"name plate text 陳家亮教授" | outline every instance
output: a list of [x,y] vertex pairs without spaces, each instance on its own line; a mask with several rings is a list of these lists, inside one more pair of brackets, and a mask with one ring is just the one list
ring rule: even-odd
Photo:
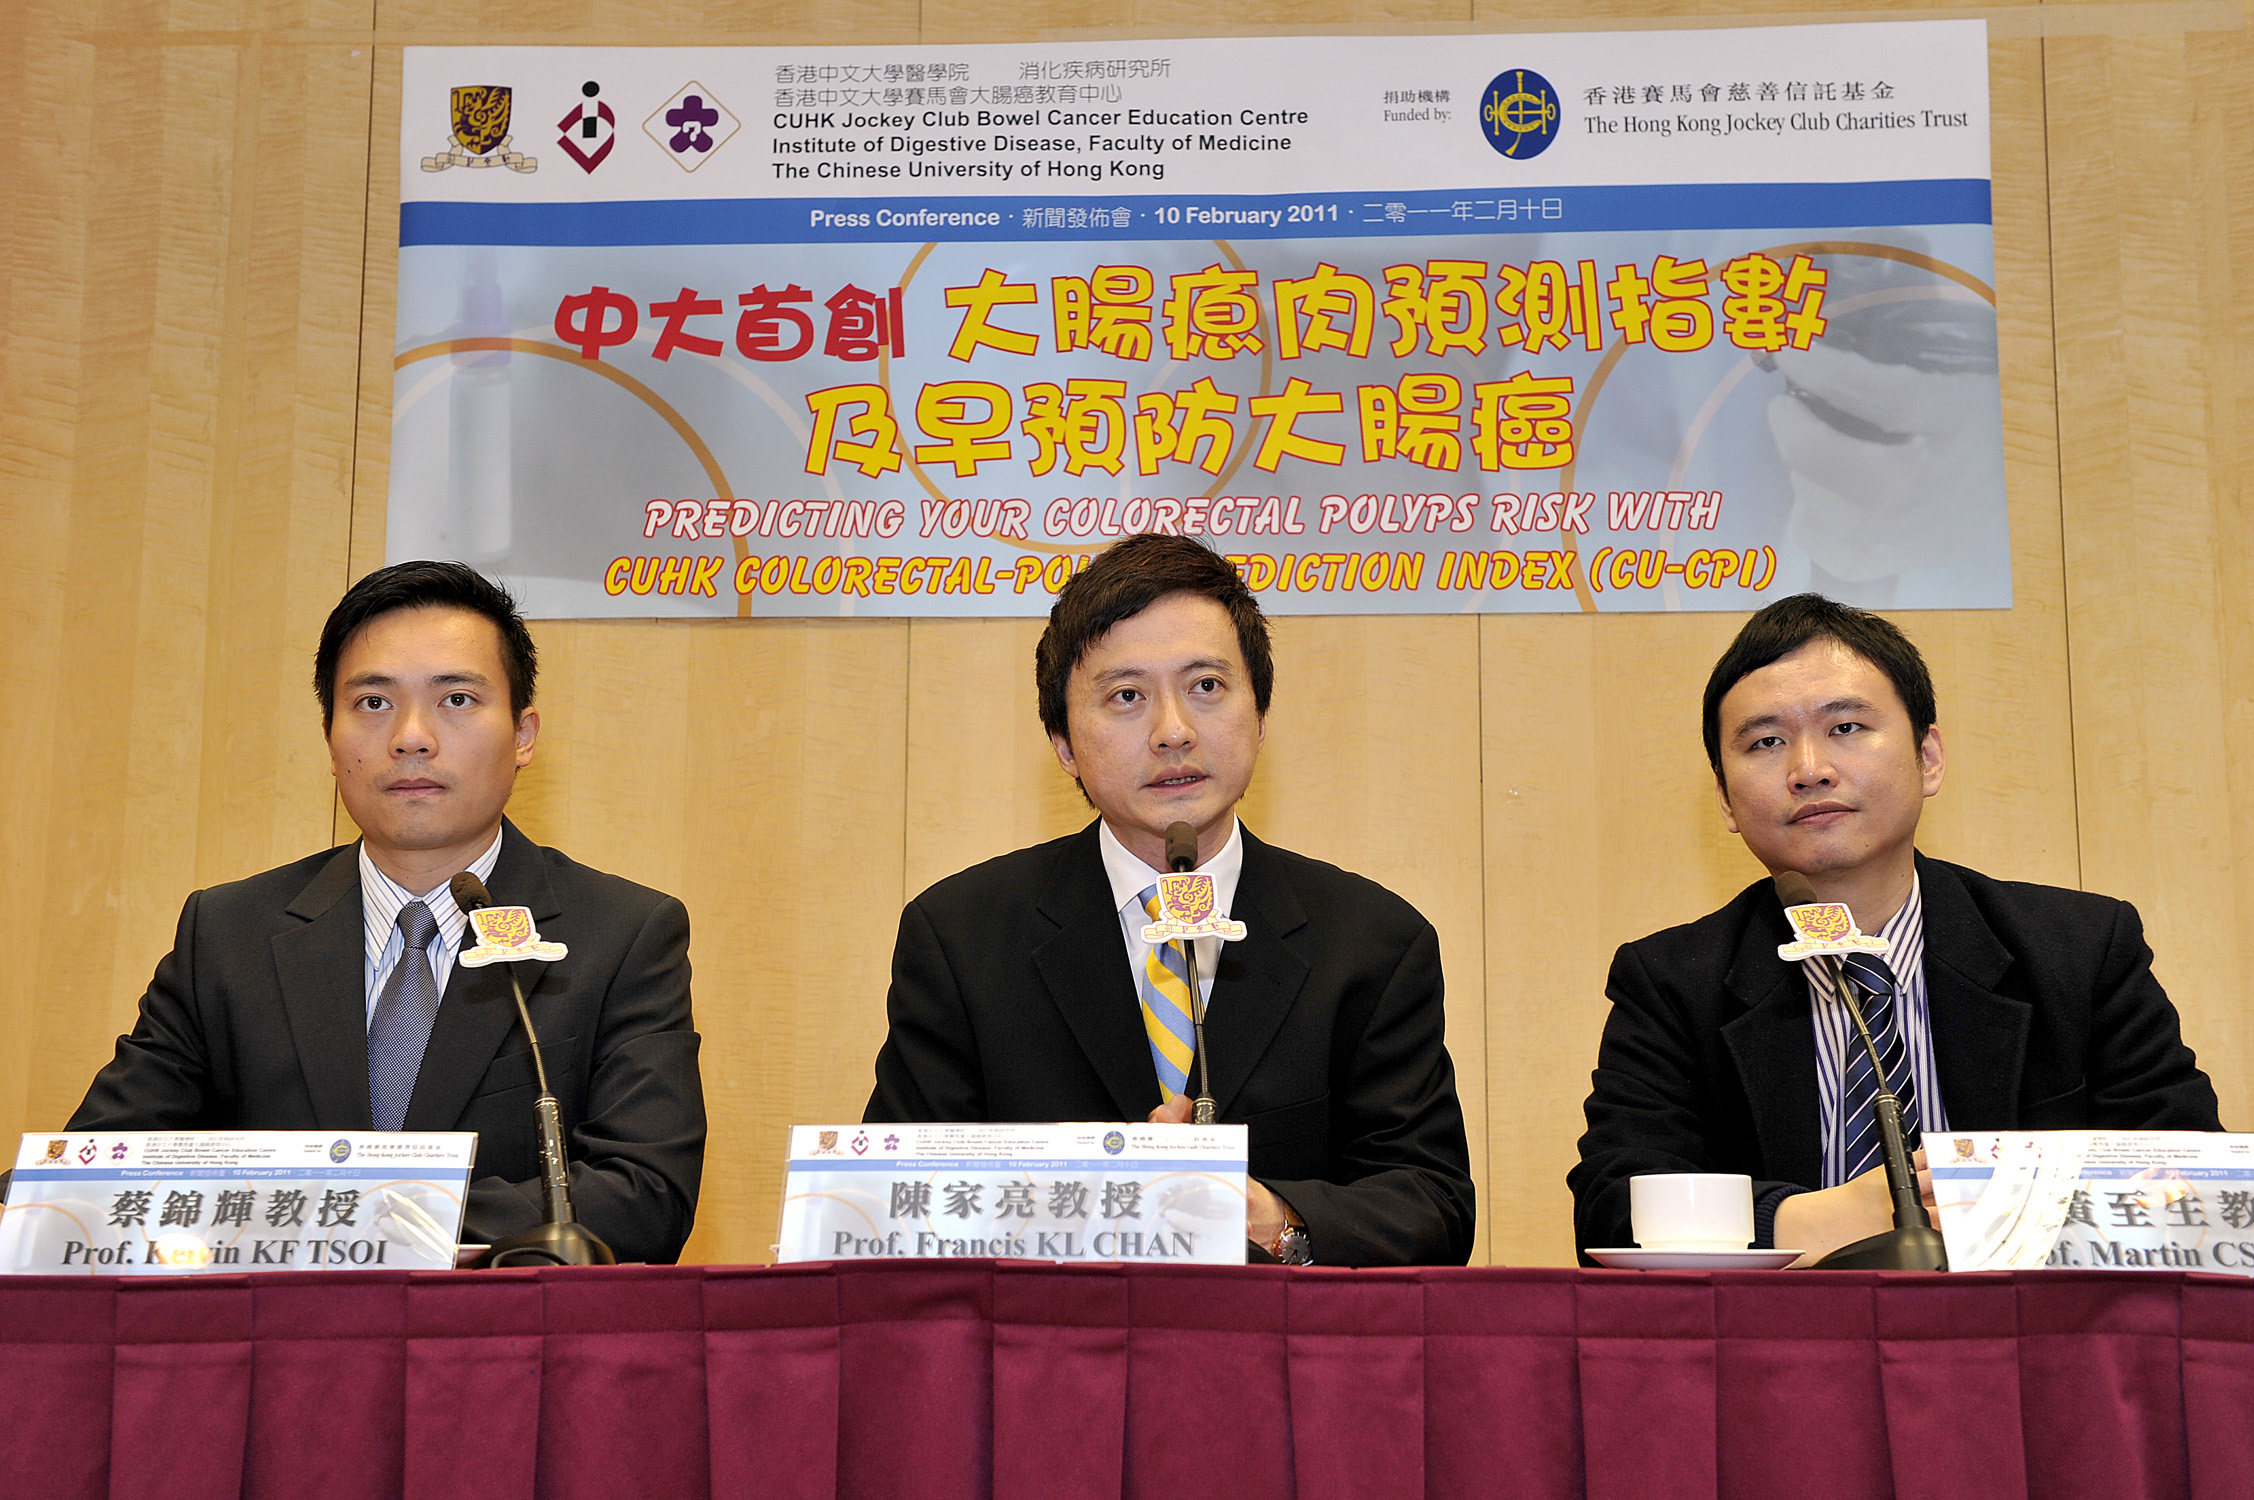
[[22,1139],[0,1224],[0,1272],[19,1274],[166,1274],[345,1268],[451,1269],[478,1137],[462,1132],[97,1132],[28,1133]]
[[1241,1264],[1245,1258],[1247,1134],[1243,1125],[1096,1124],[912,1124],[793,1127],[778,1248],[778,1261],[938,1257],[1030,1258],[1058,1261]]
[[1924,1143],[1952,1271],[2032,1268],[2185,1270],[2254,1276],[2254,1135],[2177,1131],[2131,1132],[2085,1131],[2015,1132],[1947,1131],[1926,1134]]

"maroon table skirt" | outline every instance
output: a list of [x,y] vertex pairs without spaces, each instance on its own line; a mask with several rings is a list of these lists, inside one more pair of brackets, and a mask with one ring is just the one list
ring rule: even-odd
[[0,1492],[30,1497],[603,1497],[1103,1497],[1389,1500],[1415,1496],[1790,1497],[2244,1496],[2254,1492],[2254,1282],[2178,1274],[1652,1274],[1534,1270],[1365,1272],[901,1262],[768,1268],[641,1268],[479,1273],[297,1273],[173,1279],[0,1279]]

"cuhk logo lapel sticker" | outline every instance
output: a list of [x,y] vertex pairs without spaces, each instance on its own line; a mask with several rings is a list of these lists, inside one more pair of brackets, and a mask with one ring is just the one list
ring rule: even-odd
[[691,80],[646,119],[643,129],[677,163],[686,171],[696,171],[712,154],[741,128],[739,120],[701,83]]
[[1779,957],[1789,961],[1800,961],[1819,954],[1885,953],[1891,945],[1884,938],[1863,934],[1856,928],[1850,910],[1843,903],[1814,903],[1784,908],[1795,933],[1795,940],[1778,946]]
[[1142,929],[1143,940],[1152,943],[1212,936],[1228,941],[1240,940],[1247,934],[1244,924],[1219,915],[1212,876],[1202,871],[1162,875],[1158,878],[1160,917]]
[[1498,75],[1484,92],[1478,118],[1484,137],[1497,152],[1515,160],[1528,160],[1546,150],[1555,140],[1562,123],[1558,95],[1545,78],[1529,70],[1513,68]]
[[452,145],[438,154],[421,158],[421,168],[428,172],[441,172],[451,167],[484,168],[503,166],[523,174],[537,170],[536,158],[507,149],[513,138],[509,132],[513,92],[509,86],[486,84],[454,86],[449,94]]
[[590,175],[609,155],[616,143],[616,117],[609,105],[600,101],[600,83],[590,79],[581,85],[582,103],[576,105],[559,123],[560,134],[557,144]]
[[542,940],[536,930],[530,910],[521,906],[481,908],[470,913],[469,920],[478,940],[477,944],[461,953],[458,961],[466,967],[476,968],[499,962],[531,960],[552,961],[567,956],[567,945]]

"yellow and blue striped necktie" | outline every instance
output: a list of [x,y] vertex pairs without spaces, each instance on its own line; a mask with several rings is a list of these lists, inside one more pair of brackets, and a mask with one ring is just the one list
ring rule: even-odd
[[[1179,940],[1149,946],[1145,956],[1140,987],[1144,1023],[1165,1100],[1185,1092],[1194,1058],[1194,1036],[1187,959]],[[1141,894],[1141,904],[1149,920],[1156,923],[1162,915],[1155,882]]]

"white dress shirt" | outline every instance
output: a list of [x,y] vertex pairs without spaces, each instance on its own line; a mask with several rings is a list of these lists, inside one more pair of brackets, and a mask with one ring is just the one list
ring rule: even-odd
[[[364,910],[366,1016],[370,1024],[381,989],[404,952],[404,938],[397,925],[398,912],[407,904],[420,899],[437,922],[437,931],[426,952],[438,994],[444,995],[468,919],[454,901],[449,884],[444,882],[418,898],[382,873],[370,857],[363,838],[358,851]],[[501,848],[502,835],[498,830],[491,844],[467,869],[483,882],[489,882]]]
[[[1141,996],[1145,964],[1151,945],[1142,940],[1141,929],[1150,920],[1142,904],[1142,895],[1165,873],[1151,868],[1124,847],[1106,822],[1100,826],[1099,845],[1126,943],[1130,974],[1136,995]],[[1198,869],[1214,877],[1216,914],[1229,917],[1244,860],[1241,825],[1232,817],[1231,833],[1222,848]],[[1209,1005],[1223,942],[1218,936],[1194,939],[1201,997]]]

